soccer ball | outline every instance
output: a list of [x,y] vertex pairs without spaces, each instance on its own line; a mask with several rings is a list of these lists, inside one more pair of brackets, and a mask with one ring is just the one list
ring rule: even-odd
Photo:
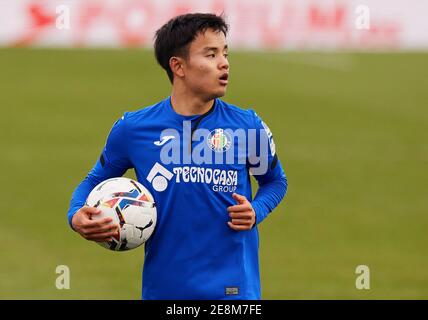
[[153,232],[156,225],[157,216],[157,212],[153,196],[150,193],[145,187],[136,181],[123,177],[119,177],[106,180],[97,185],[91,192],[87,198],[86,205],[99,208],[102,213],[92,216],[93,221],[107,217],[113,218],[113,222],[120,226],[119,233],[109,242],[96,242],[107,249],[118,251],[123,251],[133,249],[141,245],[149,239]]

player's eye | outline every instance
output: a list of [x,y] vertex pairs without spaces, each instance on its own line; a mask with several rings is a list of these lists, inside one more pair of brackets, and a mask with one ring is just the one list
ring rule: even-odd
[[228,58],[229,54],[227,53],[225,53],[224,56],[226,58]]
[[215,54],[213,53],[211,54],[209,54],[208,57],[215,58]]

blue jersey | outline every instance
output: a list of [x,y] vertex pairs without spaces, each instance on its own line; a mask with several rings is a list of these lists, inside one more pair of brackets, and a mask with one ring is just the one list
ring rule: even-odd
[[[142,299],[261,299],[258,250],[259,242],[257,225],[279,204],[287,191],[287,179],[277,156],[271,132],[254,111],[241,109],[216,98],[211,109],[203,115],[185,116],[175,113],[169,97],[157,104],[134,112],[127,112],[112,127],[101,155],[92,170],[74,191],[68,213],[69,224],[75,212],[83,206],[89,193],[98,183],[109,178],[121,176],[129,169],[134,168],[137,178],[154,196],[158,212],[157,225],[151,237],[145,244],[145,255],[143,272]],[[256,215],[256,224],[251,230],[237,231],[230,228],[227,223],[230,219],[227,208],[238,203],[231,197],[234,192],[243,195],[251,202]],[[250,175],[255,177],[258,183],[258,190],[253,200]]]

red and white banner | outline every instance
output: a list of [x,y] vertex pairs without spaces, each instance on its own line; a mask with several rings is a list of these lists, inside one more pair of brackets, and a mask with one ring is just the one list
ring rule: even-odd
[[92,46],[125,47],[133,46],[142,47],[152,47],[154,33],[163,24],[176,15],[191,12],[201,12],[224,13],[231,28],[228,40],[231,46],[245,48],[330,49],[428,49],[428,20],[425,16],[428,11],[428,1],[416,0],[368,0],[364,3],[360,0],[185,0],[0,0],[0,46],[60,46],[71,47]]

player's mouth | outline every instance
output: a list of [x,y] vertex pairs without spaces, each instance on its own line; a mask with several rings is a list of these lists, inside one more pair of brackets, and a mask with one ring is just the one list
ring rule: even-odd
[[226,85],[228,84],[228,77],[229,77],[228,73],[225,73],[221,75],[219,79],[220,84],[225,86]]

